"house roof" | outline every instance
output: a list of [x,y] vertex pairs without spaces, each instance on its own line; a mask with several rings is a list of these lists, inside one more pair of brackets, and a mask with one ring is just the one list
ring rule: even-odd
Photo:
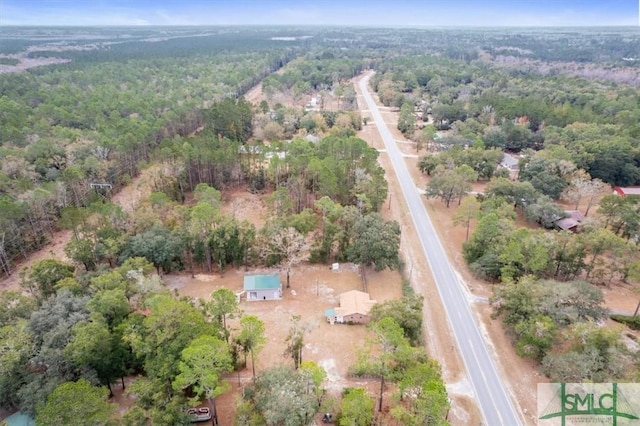
[[5,420],[9,426],[31,426],[35,425],[34,420],[27,415],[21,412],[17,412],[6,418]]
[[278,289],[281,289],[281,285],[279,275],[274,274],[272,275],[246,275],[244,278],[244,290],[247,291]]
[[568,216],[570,218],[578,222],[582,222],[585,218],[583,214],[580,211],[576,210],[565,210],[565,212]]
[[317,143],[322,139],[318,136],[313,134],[309,134],[304,137],[304,140],[314,143]]
[[581,212],[577,210],[565,210],[566,217],[556,220],[553,224],[558,228],[564,230],[568,230],[577,227],[585,218]]
[[337,316],[343,316],[355,314],[367,315],[372,307],[377,303],[376,300],[371,300],[369,294],[357,290],[353,290],[340,294],[340,307],[334,309]]
[[263,152],[263,147],[259,145],[240,145],[238,148],[238,153],[241,154],[248,154],[246,153],[253,154],[259,154]]
[[578,221],[570,217],[560,219],[554,222],[557,227],[563,230],[568,230],[575,227],[579,225]]
[[506,168],[512,169],[514,170],[518,168],[519,164],[519,158],[510,154],[504,153],[503,152],[503,157],[501,161],[501,165]]
[[640,195],[640,187],[620,187],[616,186],[618,187],[614,187],[614,191],[620,195],[622,196],[631,195]]

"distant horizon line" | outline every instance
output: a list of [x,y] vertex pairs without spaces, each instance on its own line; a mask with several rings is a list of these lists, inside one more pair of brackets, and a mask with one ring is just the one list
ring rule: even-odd
[[0,24],[0,30],[3,28],[38,28],[42,27],[49,28],[134,28],[173,27],[186,28],[209,27],[311,27],[316,28],[331,27],[354,28],[352,27],[367,28],[434,28],[443,29],[476,28],[480,29],[499,28],[629,28],[640,29],[640,24],[630,24],[618,25],[614,24],[594,25],[482,25],[439,25],[417,24],[413,25],[407,24],[324,24],[250,24],[252,23],[240,24],[236,23],[234,24],[99,24],[74,25],[60,24]]

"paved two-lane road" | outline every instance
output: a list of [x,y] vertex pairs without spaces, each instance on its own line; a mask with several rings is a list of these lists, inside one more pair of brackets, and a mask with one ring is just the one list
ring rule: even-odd
[[370,95],[367,85],[372,72],[360,81],[360,88],[386,148],[409,209],[425,255],[435,280],[437,287],[463,359],[486,425],[493,426],[516,426],[521,424],[488,351],[470,308],[469,303],[453,268],[450,263],[426,211],[414,182],[411,177],[401,153],[387,127],[377,106]]

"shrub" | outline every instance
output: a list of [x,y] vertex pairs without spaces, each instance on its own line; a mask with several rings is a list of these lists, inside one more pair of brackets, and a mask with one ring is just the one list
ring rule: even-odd
[[640,316],[631,316],[614,314],[609,316],[612,320],[626,325],[630,328],[634,330],[640,330]]

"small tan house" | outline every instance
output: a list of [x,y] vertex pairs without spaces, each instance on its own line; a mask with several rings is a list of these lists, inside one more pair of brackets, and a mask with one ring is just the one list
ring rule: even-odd
[[325,310],[325,316],[328,322],[332,324],[337,323],[362,324],[366,324],[370,321],[369,312],[373,306],[377,303],[376,300],[371,300],[369,294],[361,291],[353,290],[340,294],[340,306],[335,308]]

